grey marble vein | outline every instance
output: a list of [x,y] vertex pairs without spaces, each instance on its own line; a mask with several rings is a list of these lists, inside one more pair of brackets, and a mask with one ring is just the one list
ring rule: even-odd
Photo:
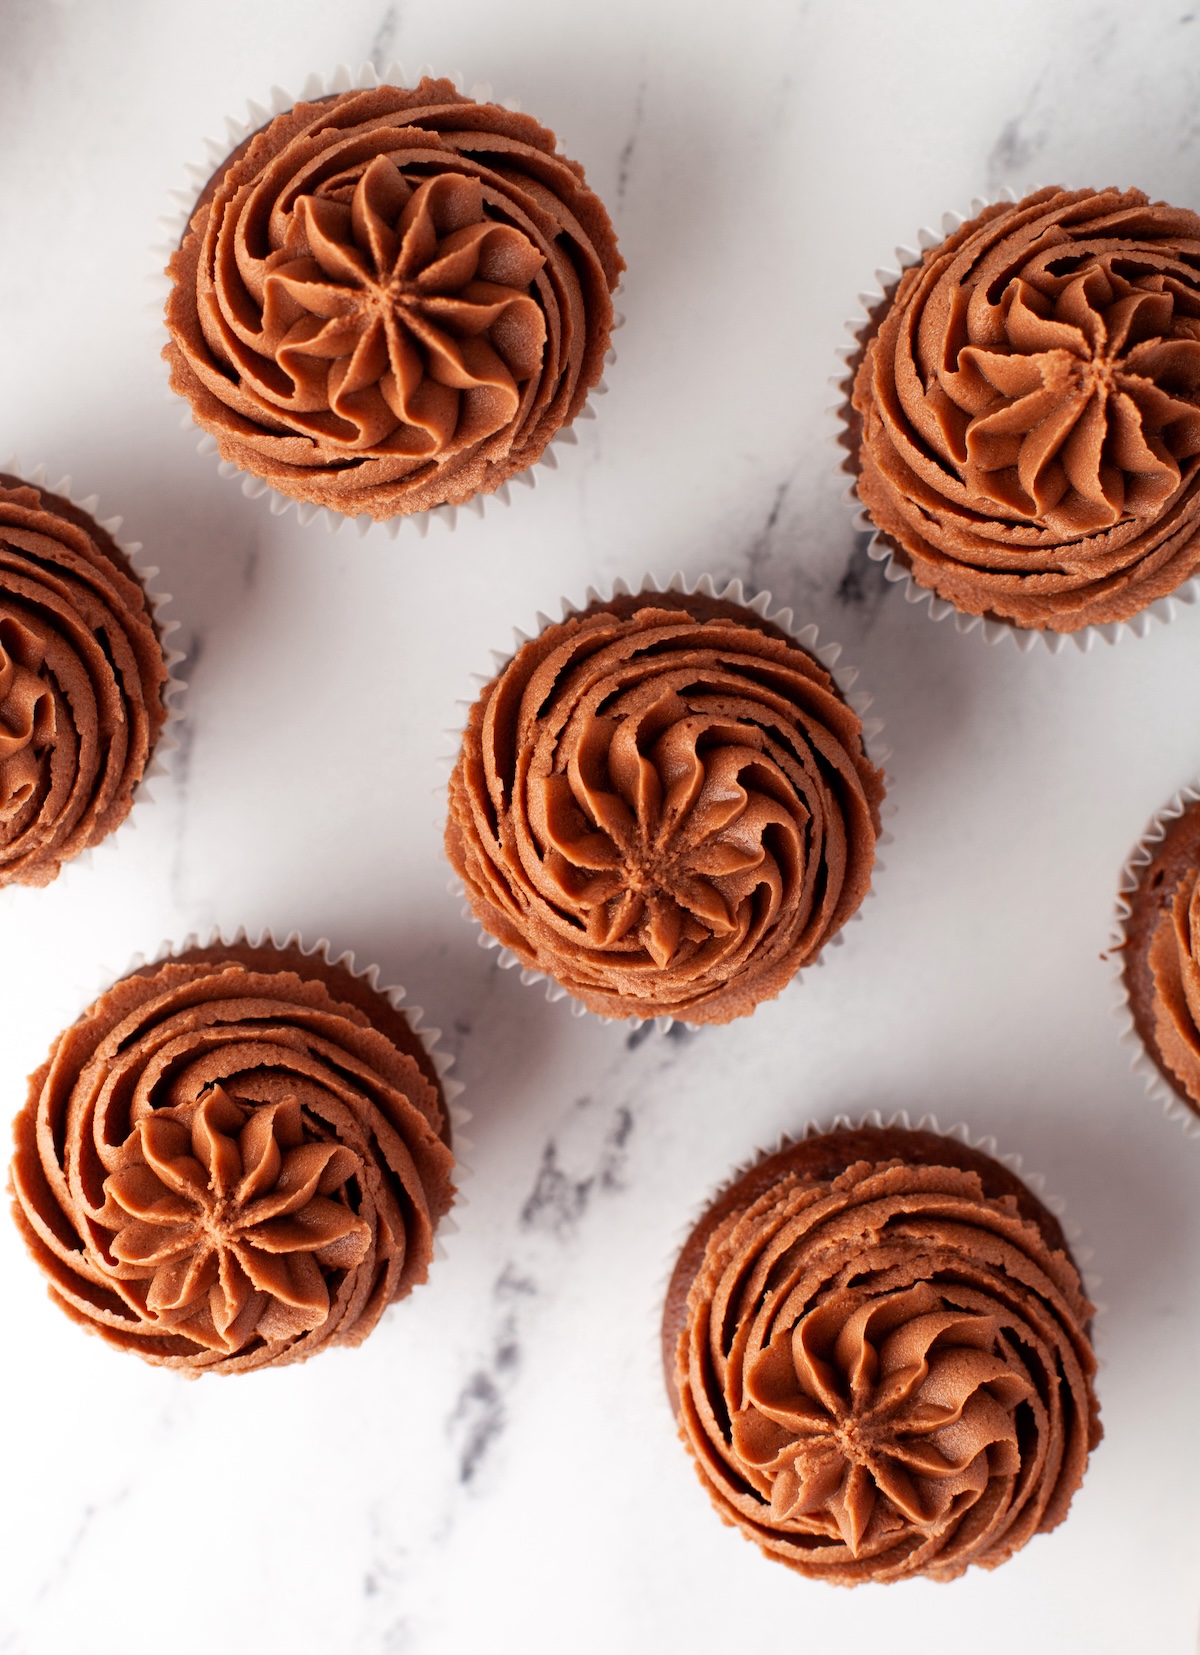
[[647,81],[643,78],[638,83],[634,98],[633,114],[629,131],[619,153],[616,188],[616,202],[618,210],[623,206],[633,173],[636,152],[644,118],[647,89]]
[[404,7],[398,0],[394,0],[386,8],[374,34],[368,54],[369,60],[378,73],[382,74],[397,57],[404,20]]

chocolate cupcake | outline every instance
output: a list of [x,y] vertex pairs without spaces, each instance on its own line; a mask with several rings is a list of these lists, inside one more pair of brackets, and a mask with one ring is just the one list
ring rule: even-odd
[[773,997],[838,934],[869,893],[885,780],[866,755],[863,725],[820,658],[742,598],[739,582],[722,598],[702,589],[621,591],[542,629],[484,688],[470,712],[450,785],[445,847],[480,926],[529,970],[550,977],[584,1008],[610,1019],[670,1017],[693,1023],[725,1023]]
[[879,554],[959,612],[1035,632],[1066,634],[1128,622],[1182,587],[1200,570],[1200,215],[1150,200],[1141,191],[1044,189],[1016,202],[995,202],[936,243],[889,288],[861,331],[847,386],[845,467],[875,529]]
[[614,318],[611,297],[623,265],[608,214],[576,163],[558,154],[554,134],[527,115],[463,95],[450,80],[425,78],[414,88],[390,85],[332,92],[288,108],[240,143],[206,184],[168,271],[172,287],[166,310],[170,380],[224,458],[286,497],[339,513],[389,519],[490,494],[542,458],[551,439],[578,416],[602,372]]
[[910,1578],[954,1579],[973,1564],[992,1569],[1063,1520],[1100,1435],[1088,1304],[1058,1221],[1012,1172],[984,1152],[937,1133],[893,1126],[838,1130],[802,1139],[759,1161],[716,1198],[683,1248],[668,1289],[663,1322],[664,1374],[682,1438],[718,1514],[775,1559],[812,1578],[846,1586]]
[[1152,1067],[1150,1082],[1173,1113],[1182,1104],[1193,1131],[1200,1113],[1200,789],[1186,789],[1154,821],[1125,869],[1119,903],[1119,934],[1114,944],[1121,962],[1122,985],[1134,1033]]
[[48,885],[64,863],[100,842],[126,819],[168,718],[166,699],[172,685],[160,629],[144,587],[127,554],[113,538],[120,519],[102,525],[66,495],[0,471],[0,884]]
[[412,1023],[368,977],[295,944],[237,942],[197,946],[129,973],[98,999],[55,1043],[16,1121],[11,1180],[16,1221],[57,1305],[85,1328],[155,1364],[191,1372],[231,1373],[301,1361],[331,1345],[359,1344],[388,1307],[426,1279],[437,1227],[454,1201],[449,1112],[438,1067]]

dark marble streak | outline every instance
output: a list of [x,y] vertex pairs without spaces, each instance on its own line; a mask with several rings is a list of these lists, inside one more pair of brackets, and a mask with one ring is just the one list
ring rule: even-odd
[[835,590],[836,599],[843,608],[854,613],[859,623],[859,631],[866,631],[874,622],[891,586],[884,573],[885,565],[872,559],[868,554],[871,535],[863,534],[856,537],[856,543],[847,560],[844,572]]
[[[1058,152],[1071,133],[1061,114],[1082,93],[1085,99],[1112,80],[1112,59],[1122,40],[1123,8],[1101,4],[1075,15],[1068,30],[1052,37],[1047,61],[1030,63],[1029,91],[1019,112],[1005,121],[987,154],[984,171],[985,189],[992,199],[1008,185],[1020,194],[1041,184],[1062,183],[1072,187],[1105,184],[1119,180],[1059,176],[1059,164],[1052,163],[1056,176],[1031,176],[1031,167],[1045,151]],[[944,202],[943,207],[966,211],[966,202]],[[1121,184],[1140,182],[1132,172]],[[1190,21],[1191,13],[1179,17],[1178,24]]]
[[[485,1354],[472,1366],[448,1415],[446,1429],[458,1452],[458,1483],[465,1488],[476,1483],[481,1470],[509,1422],[508,1399],[519,1378],[532,1323],[553,1297],[564,1249],[576,1238],[599,1199],[618,1197],[625,1188],[629,1152],[636,1125],[635,1106],[620,1103],[604,1121],[598,1143],[579,1142],[595,1137],[596,1104],[590,1093],[577,1097],[563,1126],[544,1143],[531,1187],[516,1216],[517,1235],[528,1239],[517,1245],[494,1281],[490,1296],[490,1331]],[[678,1037],[659,1047],[660,1066],[670,1061],[680,1047]]]
[[520,1331],[522,1309],[537,1300],[539,1292],[537,1281],[510,1262],[505,1265],[493,1284],[491,1296],[493,1323],[492,1345],[489,1355],[472,1370],[459,1392],[447,1423],[448,1434],[458,1443],[458,1481],[461,1486],[471,1486],[488,1451],[507,1425],[506,1396],[516,1379],[522,1361]]
[[986,186],[990,195],[995,196],[1006,187],[1021,188],[1015,181],[1024,178],[1026,170],[1045,148],[1050,136],[1048,118],[1036,116],[1033,111],[1041,86],[1040,77],[1030,93],[1025,112],[1006,121],[988,153],[985,165]]
[[655,1031],[655,1024],[648,1020],[641,1023],[626,1036],[625,1047],[627,1051],[636,1051]]
[[[629,1107],[621,1106],[615,1113],[613,1123],[604,1139],[599,1159],[593,1170],[580,1179],[573,1179],[560,1167],[558,1141],[552,1136],[545,1145],[534,1185],[521,1211],[521,1229],[546,1231],[562,1241],[574,1233],[585,1216],[595,1193],[619,1190],[628,1141],[633,1129],[633,1117]],[[591,1098],[580,1099],[580,1107],[588,1107]]]
[[248,595],[253,592],[257,581],[260,553],[259,543],[256,537],[249,544],[242,572],[242,581],[244,594]]
[[185,911],[190,907],[186,878],[186,834],[182,827],[187,821],[196,725],[191,702],[191,687],[194,683],[196,670],[204,654],[204,635],[194,631],[185,643],[179,642],[176,646],[185,651],[185,659],[173,670],[189,685],[182,697],[183,718],[169,727],[177,746],[167,761],[180,830],[175,833],[169,876],[169,887],[173,901]]
[[369,1639],[359,1639],[355,1647],[367,1648],[382,1655],[398,1655],[414,1646],[416,1631],[410,1618],[402,1612],[395,1613],[395,1601],[411,1577],[412,1569],[409,1551],[397,1538],[388,1519],[385,1505],[377,1500],[369,1509],[370,1556],[362,1581],[364,1605],[369,1623]]
[[619,154],[616,190],[616,199],[618,210],[623,206],[632,174],[635,154],[644,116],[647,83],[644,77],[638,84],[635,95],[634,110],[631,128]]
[[655,1022],[648,1020],[641,1023],[628,1034],[625,1040],[625,1051],[636,1051],[647,1039],[656,1034],[677,1046],[689,1043],[705,1031],[699,1027],[690,1026],[680,1022],[672,1022],[664,1034],[660,1032]]
[[742,576],[750,596],[765,589],[771,592],[774,604],[793,608],[797,629],[814,620],[820,622],[831,594],[828,545],[832,534],[840,540],[849,523],[843,509],[833,516],[829,530],[817,529],[801,503],[807,486],[803,462],[797,461],[771,488],[761,506],[762,519],[730,571]]
[[774,488],[768,509],[762,525],[745,555],[746,580],[753,592],[769,584],[769,570],[774,554],[774,538],[795,474],[791,474]]
[[374,35],[368,54],[368,59],[378,74],[383,74],[396,57],[398,39],[403,26],[403,7],[398,3],[388,4]]

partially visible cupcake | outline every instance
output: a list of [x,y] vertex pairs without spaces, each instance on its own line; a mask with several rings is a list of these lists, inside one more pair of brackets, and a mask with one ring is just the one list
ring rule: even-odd
[[684,1246],[667,1292],[662,1335],[667,1387],[683,1441],[717,1513],[774,1559],[810,1577],[845,1586],[910,1578],[954,1579],[973,1564],[992,1569],[1063,1520],[1100,1434],[1089,1326],[1092,1313],[1058,1221],[1013,1173],[979,1149],[926,1130],[863,1127],[807,1137],[761,1160],[718,1195]]
[[86,1329],[158,1366],[226,1374],[301,1361],[329,1346],[359,1344],[387,1307],[427,1278],[436,1228],[454,1199],[449,1113],[437,1067],[404,1014],[367,979],[298,946],[240,943],[195,947],[131,973],[104,994],[57,1039],[17,1119],[11,1177],[16,1221],[57,1305]]
[[490,493],[538,460],[555,434],[574,420],[601,376],[613,322],[611,295],[623,267],[610,218],[576,163],[557,154],[555,135],[529,116],[459,94],[451,81],[425,78],[413,89],[384,85],[298,103],[238,145],[201,193],[187,231],[168,268],[173,285],[166,312],[171,386],[189,401],[195,422],[216,439],[221,456],[294,500],[385,520]]
[[1147,1054],[1169,1089],[1195,1115],[1200,1116],[1200,804],[1194,797],[1177,812],[1163,813],[1131,862],[1134,885],[1122,893],[1122,903],[1128,910],[1122,925],[1122,977],[1133,1024]]
[[1127,621],[1200,571],[1200,216],[1132,191],[1051,188],[986,208],[924,254],[870,315],[852,368],[844,438],[859,499],[893,557],[915,581],[963,613],[1001,620],[1019,628],[1062,633]]
[[527,968],[551,977],[588,1010],[612,1019],[670,1017],[693,1023],[725,1023],[777,995],[801,967],[812,962],[859,908],[870,887],[885,779],[867,757],[862,722],[822,663],[775,623],[743,604],[700,593],[648,590],[594,602],[530,640],[483,690],[471,710],[450,784],[445,847],[477,920]]
[[0,884],[47,885],[57,876],[63,863],[100,842],[126,819],[168,717],[165,699],[169,678],[160,632],[140,578],[110,532],[68,498],[0,472]]

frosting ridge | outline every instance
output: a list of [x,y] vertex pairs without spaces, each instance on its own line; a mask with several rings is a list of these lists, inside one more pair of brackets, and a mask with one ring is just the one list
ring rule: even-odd
[[449,81],[425,80],[414,90],[386,86],[299,104],[245,141],[204,193],[169,271],[174,284],[167,311],[172,386],[190,400],[197,423],[216,436],[221,455],[287,493],[347,513],[386,517],[466,500],[535,463],[556,430],[573,419],[600,376],[613,320],[610,294],[623,267],[608,216],[576,164],[556,155],[554,136],[529,117],[462,96]]
[[1195,1106],[1200,1107],[1200,869],[1193,867],[1181,878],[1172,899],[1165,908],[1151,937],[1148,958],[1154,986],[1154,1024],[1160,1055]]
[[616,1017],[665,1015],[723,1023],[777,992],[857,910],[869,887],[884,782],[865,756],[861,723],[812,656],[749,610],[696,597],[647,593],[547,626],[484,690],[471,712],[451,784],[445,846],[481,925],[529,967],[549,974],[593,1011]]
[[328,1344],[358,1344],[388,1306],[426,1278],[436,1226],[454,1198],[447,1119],[435,1072],[399,1014],[339,971],[287,949],[247,946],[194,951],[121,980],[58,1039],[16,1122],[12,1182],[16,1220],[61,1309],[101,1337],[154,1363],[189,1371],[233,1372],[302,1360]]
[[860,500],[915,579],[968,613],[998,616],[1024,627],[1068,631],[1123,620],[1175,589],[1200,563],[1200,215],[1151,201],[1140,191],[1047,189],[985,209],[906,271],[868,333],[852,389],[852,457]]
[[0,884],[46,885],[57,876],[62,863],[102,840],[126,818],[167,716],[163,698],[168,676],[161,641],[141,583],[112,537],[70,500],[0,474]]
[[[845,1585],[922,1575],[948,1581],[973,1564],[996,1568],[1032,1536],[1062,1521],[1100,1431],[1091,1381],[1095,1366],[1086,1326],[1092,1311],[1058,1233],[1040,1227],[1011,1193],[988,1194],[971,1165],[937,1165],[938,1149],[927,1145],[920,1164],[903,1161],[905,1133],[862,1131],[848,1147],[849,1165],[805,1170],[806,1143],[771,1157],[730,1190],[690,1260],[685,1312],[673,1323],[670,1297],[663,1333],[681,1434],[717,1512],[773,1557],[804,1574]],[[877,1161],[853,1158],[871,1147],[895,1157]]]

